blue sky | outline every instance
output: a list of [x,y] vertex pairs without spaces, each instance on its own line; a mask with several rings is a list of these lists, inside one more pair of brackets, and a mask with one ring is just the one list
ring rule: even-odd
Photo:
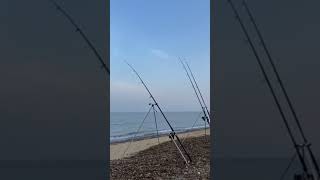
[[125,60],[132,64],[142,77],[153,94],[165,111],[196,111],[201,110],[193,90],[181,65],[177,57],[185,57],[190,65],[209,107],[210,85],[210,69],[209,65],[210,59],[210,17],[209,0],[111,0],[111,42],[111,54],[110,58],[111,74],[111,80],[110,84],[111,92],[111,112],[128,111],[132,112],[137,111],[144,111],[148,110],[148,103],[152,101],[136,76],[123,61]]

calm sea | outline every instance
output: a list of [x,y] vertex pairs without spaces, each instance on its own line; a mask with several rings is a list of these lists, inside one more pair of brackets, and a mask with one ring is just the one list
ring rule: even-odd
[[[156,128],[156,124],[152,110],[145,120],[143,124],[141,123],[148,112],[111,112],[110,123],[110,139],[111,143],[116,142],[125,141],[132,138],[140,138],[148,136],[155,136],[157,133]],[[181,132],[190,130],[195,129],[204,128],[204,122],[201,118],[200,112],[164,112],[168,120],[176,132]],[[169,126],[158,111],[156,114],[156,120],[159,134],[165,134],[171,131]],[[141,128],[137,133],[138,128],[142,124]]]

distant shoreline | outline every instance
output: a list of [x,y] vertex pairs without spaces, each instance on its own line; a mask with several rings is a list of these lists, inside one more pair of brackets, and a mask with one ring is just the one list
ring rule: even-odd
[[[137,141],[150,139],[157,138],[157,134],[151,134],[147,135],[138,137],[135,137],[133,140],[133,142]],[[205,128],[203,127],[201,127],[199,128],[188,129],[184,130],[176,131],[176,133],[179,137],[179,134],[187,133],[195,131],[203,130],[203,132]],[[110,140],[110,145],[121,144],[119,143],[124,143],[132,141],[132,138],[128,138],[128,139],[117,140],[112,142]],[[171,131],[167,133],[163,133],[159,134],[159,138],[160,137],[168,136]],[[208,133],[210,130],[207,125],[206,131],[207,130]]]

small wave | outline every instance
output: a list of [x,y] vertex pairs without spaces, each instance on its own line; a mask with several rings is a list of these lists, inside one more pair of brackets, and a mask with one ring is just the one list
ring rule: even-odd
[[[156,137],[157,136],[157,132],[155,131],[142,131],[144,132],[139,132],[138,134],[134,132],[127,133],[125,134],[110,136],[110,142],[113,143],[120,142],[124,142],[129,140],[133,138],[135,139],[133,140],[138,140],[140,139]],[[203,126],[195,126],[197,127],[183,128],[177,128],[176,127],[175,132],[179,133],[191,131],[201,129],[205,127]],[[170,129],[166,129],[164,130],[160,130],[158,131],[159,135],[162,135],[170,133],[171,131]]]

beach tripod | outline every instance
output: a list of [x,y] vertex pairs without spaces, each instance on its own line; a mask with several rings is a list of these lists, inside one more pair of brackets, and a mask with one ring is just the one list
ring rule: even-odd
[[149,103],[150,108],[149,109],[145,116],[144,117],[143,121],[140,124],[134,136],[131,140],[124,152],[123,154],[123,158],[124,157],[129,148],[132,143],[136,138],[136,136],[140,131],[145,121],[149,116],[149,115],[152,110],[152,113],[154,117],[155,125],[157,134],[158,144],[160,144],[159,136],[158,125],[156,116],[156,112],[157,112],[154,106],[156,105],[152,103]]
[[[201,118],[204,122],[205,131],[204,132],[206,140],[207,140],[206,135],[206,128],[207,128],[206,124],[208,123],[206,118],[203,114],[203,116],[201,116]],[[198,122],[200,115],[204,112],[200,112],[198,116],[191,127],[192,130],[193,128],[196,124]],[[182,141],[182,143],[188,138],[190,134],[187,134]]]
[[[129,148],[132,143],[136,138],[136,136],[140,131],[142,127],[145,122],[145,121],[149,116],[150,113],[154,114],[153,115],[154,120],[156,129],[158,144],[160,144],[159,133],[157,118],[156,113],[158,112],[155,107],[157,105],[154,103],[149,103],[150,108],[144,117],[144,118],[140,124],[134,136],[131,140],[124,152],[123,154],[123,158],[125,156]],[[185,156],[184,156],[180,146],[178,144],[175,139],[179,140],[175,137],[177,137],[176,133],[174,131],[169,133],[169,138],[174,144],[178,150],[185,162],[188,164],[190,161],[187,160]]]

